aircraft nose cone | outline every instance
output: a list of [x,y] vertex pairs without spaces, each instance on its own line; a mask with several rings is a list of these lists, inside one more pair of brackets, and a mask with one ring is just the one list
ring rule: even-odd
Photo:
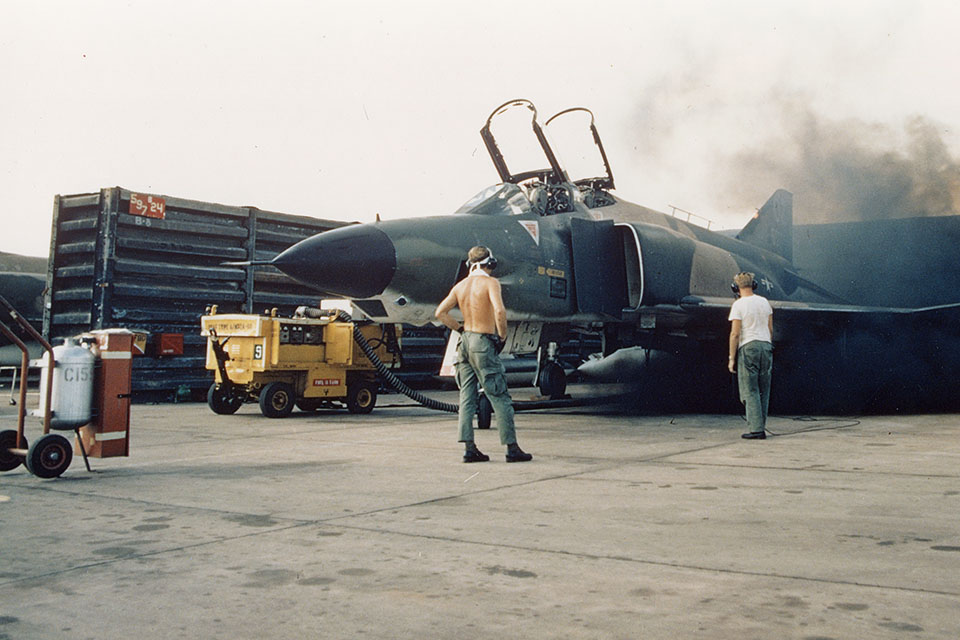
[[390,282],[397,267],[396,252],[393,242],[384,232],[372,225],[350,225],[315,235],[292,246],[275,257],[271,264],[294,279],[325,292],[351,298],[366,298],[380,294]]

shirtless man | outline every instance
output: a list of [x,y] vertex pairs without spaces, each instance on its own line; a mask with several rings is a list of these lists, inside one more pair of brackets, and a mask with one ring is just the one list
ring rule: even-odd
[[[512,401],[507,390],[504,369],[499,357],[507,332],[506,312],[502,299],[500,282],[490,275],[496,266],[496,260],[488,248],[475,245],[468,254],[469,276],[457,283],[435,311],[435,317],[450,329],[461,333],[456,366],[456,379],[460,391],[459,414],[459,441],[465,444],[464,463],[483,462],[490,459],[475,446],[473,420],[478,408],[478,381],[490,401],[497,419],[501,444],[507,445],[506,462],[523,462],[532,460],[532,455],[521,450],[516,441]],[[464,318],[462,326],[449,313],[458,306]]]

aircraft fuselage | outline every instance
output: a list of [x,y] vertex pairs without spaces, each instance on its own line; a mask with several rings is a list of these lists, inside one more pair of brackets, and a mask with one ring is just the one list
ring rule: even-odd
[[543,216],[532,212],[462,213],[347,226],[319,234],[288,249],[274,259],[273,264],[297,279],[331,295],[348,297],[376,320],[422,325],[433,321],[434,307],[466,272],[464,262],[468,250],[475,245],[489,246],[499,263],[494,275],[500,279],[509,320],[555,323],[630,322],[650,306],[683,304],[691,296],[730,297],[730,278],[740,270],[755,271],[761,293],[773,299],[811,299],[811,295],[792,281],[789,263],[774,254],[631,203],[617,201],[611,206]]

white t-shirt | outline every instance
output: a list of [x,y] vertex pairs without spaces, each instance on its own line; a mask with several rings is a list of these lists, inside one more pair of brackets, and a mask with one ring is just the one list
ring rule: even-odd
[[741,320],[740,342],[738,346],[742,346],[752,341],[763,341],[772,343],[772,338],[770,334],[768,318],[772,315],[772,309],[767,299],[759,295],[755,294],[740,298],[733,303],[728,320]]

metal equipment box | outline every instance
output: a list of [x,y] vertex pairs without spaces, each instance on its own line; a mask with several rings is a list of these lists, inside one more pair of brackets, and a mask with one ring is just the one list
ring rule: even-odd
[[[216,371],[215,381],[208,390],[208,402],[214,413],[231,414],[246,400],[258,400],[262,412],[269,417],[286,417],[295,405],[305,411],[312,411],[335,402],[342,403],[353,413],[366,413],[373,410],[379,385],[374,366],[354,340],[354,323],[339,320],[335,311],[321,318],[286,317],[240,314],[212,314],[201,318],[202,334],[207,337],[206,369]],[[399,340],[396,326],[367,323],[356,326],[386,367],[397,363]]]

